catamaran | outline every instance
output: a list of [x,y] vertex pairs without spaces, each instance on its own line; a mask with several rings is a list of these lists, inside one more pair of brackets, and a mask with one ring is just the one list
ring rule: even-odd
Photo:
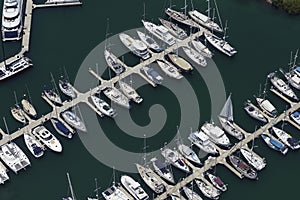
[[239,140],[241,140],[243,139],[243,135],[241,131],[236,128],[233,118],[233,107],[231,97],[231,93],[224,105],[222,110],[218,117],[220,122],[222,126],[225,131]]
[[175,184],[173,173],[170,171],[167,165],[156,158],[153,158],[149,161],[151,161],[154,169],[154,173],[155,172],[161,177],[169,182],[173,184]]
[[62,122],[55,118],[51,118],[50,120],[54,128],[57,132],[58,133],[63,136],[69,138],[70,140],[73,136],[72,132],[65,126]]
[[149,49],[157,53],[161,52],[162,50],[162,49],[155,40],[148,35],[142,32],[138,31],[137,32],[137,33],[142,42],[143,42],[147,45]]
[[265,116],[264,118],[263,112],[259,109],[251,105],[251,101],[249,100],[247,100],[245,104],[244,109],[249,115],[250,116],[253,118],[265,123],[267,123],[267,120]]
[[224,192],[228,189],[227,188],[226,184],[224,184],[224,183],[219,177],[214,175],[210,173],[207,173],[207,175],[211,183],[218,189]]
[[22,57],[16,60],[11,63],[7,64],[4,67],[0,68],[0,80],[3,80],[12,76],[32,66],[33,66],[30,59],[26,57]]
[[28,149],[34,157],[38,158],[44,155],[44,151],[41,144],[28,132],[24,132],[24,134],[23,135],[25,144]]
[[202,43],[201,41],[197,40],[192,40],[191,43],[192,45],[195,49],[197,51],[204,56],[210,58],[212,58],[213,55],[211,51],[203,44]]
[[144,71],[145,75],[152,81],[156,84],[162,84],[163,78],[160,74],[159,74],[152,68],[145,66],[140,69],[143,71]]
[[261,158],[255,154],[253,152],[248,150],[244,148],[241,148],[240,150],[245,159],[247,160],[249,164],[253,166],[256,170],[262,170],[266,165],[266,164],[265,160]]
[[111,70],[112,70],[117,74],[119,74],[125,71],[125,68],[118,58],[110,51],[106,49],[104,52],[105,59],[107,63]]
[[217,189],[212,186],[207,185],[207,184],[200,180],[196,179],[195,180],[195,181],[198,187],[205,197],[212,199],[219,199],[219,196],[221,192]]
[[206,59],[197,51],[190,47],[182,47],[183,50],[187,56],[197,64],[203,67],[206,67],[207,63]]
[[130,108],[129,100],[124,94],[114,87],[109,87],[103,91],[104,95],[108,98],[113,102],[119,105],[128,109]]
[[257,172],[247,164],[240,158],[236,156],[232,155],[231,156],[230,154],[229,159],[232,164],[237,170],[238,171],[244,176],[250,179],[257,179]]
[[284,155],[288,152],[288,149],[286,145],[285,145],[281,142],[275,138],[272,138],[265,134],[262,134],[261,136],[265,142],[270,148],[280,152]]
[[59,80],[59,87],[62,92],[63,93],[68,96],[72,98],[75,98],[76,96],[75,92],[71,86],[69,82],[61,80]]
[[185,39],[187,37],[187,33],[184,30],[173,23],[169,21],[165,20],[161,18],[159,18],[159,19],[163,26],[165,26],[172,35],[173,35],[177,38],[181,40]]
[[273,126],[272,129],[275,134],[279,139],[280,140],[286,145],[292,149],[295,150],[295,149],[299,149],[300,147],[299,141],[295,140],[291,135],[280,129]]
[[165,60],[157,60],[157,63],[163,72],[170,77],[177,79],[181,79],[183,77],[175,66],[169,62]]
[[191,142],[203,151],[207,153],[213,154],[217,154],[219,152],[216,149],[216,148],[213,143],[209,140],[209,138],[206,134],[201,131],[191,132],[188,138]]
[[174,53],[169,53],[168,55],[167,53],[167,58],[180,70],[186,72],[191,72],[193,69],[192,65],[187,61],[183,58]]
[[212,123],[207,122],[203,124],[201,128],[201,131],[206,134],[213,143],[226,147],[228,147],[230,144],[229,138],[225,135],[224,131],[217,126]]
[[5,181],[9,180],[9,176],[8,176],[6,168],[5,168],[1,162],[0,163],[0,184],[4,184],[5,182]]
[[93,103],[98,110],[105,115],[111,117],[115,117],[117,115],[116,111],[112,108],[111,107],[108,103],[103,100],[95,95],[92,95],[91,98]]
[[164,148],[161,153],[162,155],[166,160],[166,161],[170,163],[175,167],[187,173],[190,173],[191,171],[187,164],[185,162],[184,158],[176,151],[174,151],[168,148]]
[[131,52],[137,56],[143,58],[141,59],[145,60],[151,57],[150,53],[148,51],[147,47],[142,41],[134,39],[128,35],[124,33],[118,34],[121,41]]
[[154,24],[153,23],[142,20],[142,22],[145,28],[152,34],[156,37],[169,45],[174,45],[176,41],[175,37],[171,35],[168,31],[164,26],[160,25],[159,26]]
[[56,152],[62,152],[62,146],[59,140],[47,129],[43,126],[37,126],[32,130],[32,134],[34,135],[44,144],[50,149]]
[[66,111],[62,113],[62,116],[65,121],[70,125],[75,128],[81,131],[86,132],[87,130],[85,125],[83,121],[74,113],[70,111]]
[[269,100],[258,97],[257,96],[256,100],[261,109],[265,111],[269,116],[274,117],[276,116],[278,112],[277,111],[275,107],[273,105]]
[[120,89],[128,99],[133,100],[134,102],[139,104],[140,103],[144,100],[143,99],[136,91],[136,90],[133,89],[132,86],[131,86],[125,82],[121,81],[118,81],[118,84]]
[[129,193],[137,200],[148,200],[149,198],[149,196],[144,190],[139,183],[129,176],[125,175],[124,175],[122,176],[121,177],[121,182],[122,184]]

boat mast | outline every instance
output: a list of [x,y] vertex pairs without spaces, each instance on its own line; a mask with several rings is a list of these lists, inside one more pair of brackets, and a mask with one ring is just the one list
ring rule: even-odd
[[298,55],[299,48],[298,50],[297,48],[297,50],[294,57],[293,68],[296,66],[296,62]]
[[226,41],[226,38],[229,36],[226,36],[227,30],[228,28],[227,23],[227,19],[225,23],[224,33],[223,40]]
[[4,46],[3,40],[1,38],[1,43],[3,56],[4,60],[3,62],[4,62],[5,69],[7,69],[6,58]]
[[96,189],[95,190],[96,194],[96,198],[99,199],[99,194],[98,189],[100,189],[98,186],[97,182],[97,178],[95,178],[95,183]]
[[32,105],[32,101],[31,96],[29,92],[29,90],[27,84],[25,85],[27,92],[29,101]]
[[288,63],[289,67],[289,71],[291,71],[293,67],[293,51],[291,51],[290,56],[290,62]]
[[9,137],[9,141],[11,142],[11,135],[10,135],[8,127],[6,121],[5,117],[3,117],[3,120],[5,125],[6,131]]
[[207,0],[208,6],[207,11],[207,15],[209,19],[210,17],[210,0]]
[[58,90],[53,76],[51,72],[50,71],[51,81],[53,85],[54,89],[58,96],[60,96],[60,94]]
[[221,29],[223,29],[222,22],[218,9],[218,7],[216,1],[217,0],[214,0],[215,7],[217,12],[218,18],[220,23]]
[[18,104],[18,100],[17,99],[16,92],[14,90],[15,103],[16,107]]
[[69,174],[67,171],[67,177],[68,181],[71,194],[72,200],[76,200],[72,186]]

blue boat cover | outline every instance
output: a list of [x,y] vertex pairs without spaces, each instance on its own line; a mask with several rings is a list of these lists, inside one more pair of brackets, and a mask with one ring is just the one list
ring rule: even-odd
[[297,111],[293,113],[294,118],[295,117],[298,117],[299,116],[299,112]]
[[299,73],[300,71],[300,67],[298,65],[296,69]]
[[270,138],[270,143],[276,147],[276,148],[280,149],[284,147],[284,145],[280,142],[277,140],[273,140],[275,139]]
[[58,120],[55,124],[58,130],[59,129],[63,134],[68,135],[69,133],[69,131],[65,125],[59,121]]

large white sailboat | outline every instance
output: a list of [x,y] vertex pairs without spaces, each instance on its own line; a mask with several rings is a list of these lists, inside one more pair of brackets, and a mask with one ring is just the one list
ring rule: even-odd
[[202,198],[195,192],[189,188],[185,186],[184,185],[183,190],[185,194],[188,198],[190,200],[202,200]]
[[213,46],[220,51],[228,56],[232,56],[237,53],[237,52],[234,47],[233,47],[224,39],[220,38],[212,33],[204,32],[204,35],[207,41]]
[[70,125],[75,128],[84,132],[88,131],[87,130],[85,125],[83,121],[74,113],[70,111],[66,111],[62,113],[62,116],[65,121]]
[[117,115],[116,111],[112,108],[111,107],[109,104],[97,96],[96,95],[92,95],[91,98],[93,103],[98,110],[105,115],[111,117],[115,117]]
[[71,86],[71,85],[68,81],[60,80],[59,81],[59,87],[62,92],[63,93],[69,97],[73,98],[72,99],[76,97],[76,96],[75,92]]
[[192,40],[191,43],[192,45],[195,49],[197,51],[204,56],[210,58],[212,58],[213,54],[212,53],[201,41],[197,40]]
[[118,84],[120,89],[127,98],[139,104],[140,103],[144,100],[143,99],[136,91],[136,90],[133,89],[130,85],[123,81],[118,81]]
[[196,22],[191,19],[185,14],[181,12],[179,12],[170,8],[167,8],[165,11],[166,14],[173,19],[181,23],[190,27],[199,28],[201,27],[196,23]]
[[284,155],[288,152],[288,147],[280,141],[274,137],[274,138],[271,137],[265,134],[262,134],[261,136],[265,142],[270,148],[280,152]]
[[217,126],[212,123],[207,122],[203,124],[201,128],[201,131],[206,134],[213,143],[223,146],[228,147],[230,144],[230,142],[228,138],[222,129],[221,129]]
[[24,169],[31,164],[28,158],[22,150],[13,142],[10,142],[5,144],[0,147],[0,157],[7,166],[15,173],[17,173],[19,170]]
[[227,190],[227,185],[220,179],[221,178],[213,174],[207,173],[208,178],[213,185],[218,189],[224,192]]
[[155,172],[161,177],[169,182],[173,184],[175,184],[174,177],[172,172],[168,167],[168,165],[167,165],[161,161],[156,158],[153,158],[149,161],[151,161],[154,169],[154,173]]
[[34,118],[36,118],[37,114],[36,110],[30,102],[26,99],[22,99],[21,102],[22,107],[25,113],[26,113],[30,116]]
[[61,105],[62,103],[62,101],[59,95],[53,90],[49,88],[45,88],[43,94],[51,101],[56,104]]
[[177,38],[181,40],[185,39],[187,37],[187,33],[181,28],[177,25],[176,25],[173,23],[169,21],[165,20],[161,18],[159,18],[159,19],[163,26],[165,26],[171,34],[175,36]]
[[23,23],[22,25],[23,15],[23,0],[4,0],[3,4],[2,21],[2,29],[1,27],[2,33],[2,40],[5,41],[13,40],[17,40],[21,39],[22,35],[22,29]]
[[121,182],[122,184],[129,193],[137,200],[148,200],[149,198],[149,196],[144,190],[139,183],[132,178],[132,177],[126,175],[122,175],[124,176],[121,176]]
[[299,149],[300,147],[299,141],[295,140],[291,135],[284,131],[280,129],[273,126],[272,129],[275,134],[279,139],[280,140],[286,145],[292,149],[295,150],[295,149]]
[[183,50],[187,56],[197,64],[203,67],[206,67],[207,63],[206,58],[205,60],[204,56],[194,49],[189,46],[190,47],[182,47]]
[[32,130],[32,134],[34,135],[44,144],[50,149],[56,152],[62,152],[62,146],[59,140],[47,129],[43,126],[37,126]]
[[107,63],[111,70],[112,70],[117,74],[119,74],[125,71],[125,68],[118,58],[110,51],[106,49],[105,49],[104,53],[105,59]]
[[217,154],[218,152],[216,148],[213,143],[212,143],[207,135],[201,131],[197,131],[195,132],[191,132],[188,138],[191,142],[203,151],[207,153],[213,154]]
[[149,49],[157,53],[161,52],[162,50],[162,49],[158,43],[152,38],[148,35],[142,32],[138,31],[137,32],[137,33],[142,42],[143,42],[147,45]]
[[200,180],[196,179],[195,180],[195,181],[198,187],[205,197],[206,197],[210,199],[219,199],[219,196],[221,192],[219,190],[212,186],[207,185],[207,184]]
[[108,98],[113,102],[128,109],[130,108],[129,100],[124,94],[114,87],[109,87],[103,91],[104,95]]
[[147,47],[142,41],[135,39],[134,39],[128,35],[124,33],[118,34],[121,41],[131,52],[137,56],[143,58],[141,59],[145,60],[151,57],[149,52],[148,51]]
[[248,150],[244,148],[241,148],[240,150],[245,159],[247,160],[249,164],[253,166],[256,170],[262,170],[266,165],[266,164],[265,160],[261,158],[255,154],[253,152]]
[[50,120],[53,126],[57,133],[58,133],[63,136],[69,138],[70,140],[73,136],[72,132],[58,119],[56,118],[51,118]]
[[184,144],[179,144],[178,147],[178,151],[187,159],[197,164],[201,164],[201,162],[199,158],[195,152],[188,146]]
[[166,160],[166,161],[170,163],[175,167],[187,173],[190,173],[191,171],[187,164],[185,162],[183,157],[176,151],[174,151],[168,148],[164,148],[161,153],[162,155]]
[[156,61],[159,66],[164,73],[168,76],[176,79],[181,79],[183,77],[175,66],[169,62],[165,60],[158,60]]
[[255,107],[254,108],[251,104],[251,101],[249,100],[247,100],[245,104],[244,109],[249,115],[250,116],[253,118],[265,123],[267,122],[267,120],[265,116],[264,118],[263,112],[259,109]]
[[156,84],[162,84],[163,78],[159,73],[154,70],[154,69],[147,66],[145,66],[140,69],[143,71],[144,71],[145,75],[152,81]]
[[234,123],[233,116],[233,107],[231,98],[231,94],[230,94],[221,111],[221,112],[218,117],[221,124],[224,130],[231,135],[239,140],[241,140],[243,139],[243,135],[241,131],[237,129]]
[[142,20],[142,22],[145,28],[152,34],[156,37],[169,45],[174,45],[176,41],[175,37],[171,35],[165,27],[161,25],[157,25],[150,22],[149,22]]

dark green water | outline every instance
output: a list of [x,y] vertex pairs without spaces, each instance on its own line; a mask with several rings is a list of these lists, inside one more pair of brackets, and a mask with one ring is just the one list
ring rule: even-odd
[[[130,29],[140,27],[143,10],[143,2],[138,0],[124,1],[86,1],[82,7],[39,9],[34,11],[29,56],[33,61],[34,67],[11,79],[1,82],[0,86],[1,100],[0,114],[6,118],[10,133],[22,126],[11,117],[9,109],[14,103],[14,90],[20,100],[28,85],[32,100],[40,115],[50,111],[50,107],[39,97],[45,85],[50,86],[50,71],[57,80],[63,72],[61,67],[65,67],[72,83],[75,78],[77,70],[88,53],[99,43],[105,40],[106,18],[110,18],[110,32],[114,34]],[[258,92],[259,84],[263,84],[267,74],[281,66],[286,66],[289,60],[290,51],[299,48],[300,41],[299,36],[300,31],[299,17],[292,17],[265,4],[260,1],[249,1],[231,0],[218,3],[223,20],[229,20],[229,41],[238,49],[238,54],[232,58],[228,58],[215,51],[214,60],[221,73],[228,93],[232,92],[235,111],[235,119],[239,125],[249,131],[253,131],[257,123],[246,115],[242,108],[243,102]],[[0,200],[39,199],[51,200],[58,199],[68,194],[68,186],[65,172],[70,172],[73,186],[78,199],[84,199],[89,195],[93,194],[94,178],[98,178],[101,191],[107,188],[112,179],[112,170],[93,158],[83,146],[77,135],[70,141],[59,136],[64,147],[63,153],[59,154],[48,151],[42,159],[36,160],[29,154],[21,138],[16,141],[30,158],[32,166],[16,175],[9,173],[10,181],[0,187]],[[259,181],[240,180],[228,170],[221,166],[217,168],[218,173],[229,186],[229,190],[220,197],[224,199],[293,199],[297,198],[299,171],[300,152],[290,152],[284,157],[266,147],[261,140],[257,140],[255,150],[267,159],[267,166],[259,175]],[[210,113],[208,109],[210,102],[206,88],[199,76],[190,78],[194,85],[195,89],[201,93],[201,120],[200,124],[209,119]],[[162,89],[155,90],[149,87],[144,87],[139,91],[149,104],[159,102],[163,103],[167,100],[173,102],[170,95]],[[164,16],[163,9],[169,2],[157,0],[146,1],[146,18],[158,23],[157,17]],[[155,148],[172,137],[178,116],[169,116],[172,126],[166,127],[164,135],[148,142],[148,146]],[[132,141],[128,139],[118,140],[118,131],[110,138],[122,147],[134,151],[139,151],[142,147],[142,140],[136,140]],[[141,107],[132,110],[133,119],[139,124],[144,125],[150,121],[144,115],[147,111],[147,106]],[[19,51],[20,42],[5,43],[6,56],[12,55]],[[284,109],[285,103],[269,92],[269,97],[280,110]],[[101,123],[106,127],[114,129],[114,123],[108,119],[104,119]],[[202,10],[206,8],[206,2],[195,1],[194,6]],[[299,139],[299,132],[292,127],[287,126],[294,136]],[[183,6],[183,1],[172,1],[179,8]],[[156,102],[150,98],[154,92],[159,97]],[[117,171],[117,180],[122,173]],[[200,79],[200,83],[195,81],[196,77]],[[5,124],[0,123],[3,130]],[[136,178],[140,180],[139,176],[132,175]],[[49,124],[45,125],[50,128]]]

